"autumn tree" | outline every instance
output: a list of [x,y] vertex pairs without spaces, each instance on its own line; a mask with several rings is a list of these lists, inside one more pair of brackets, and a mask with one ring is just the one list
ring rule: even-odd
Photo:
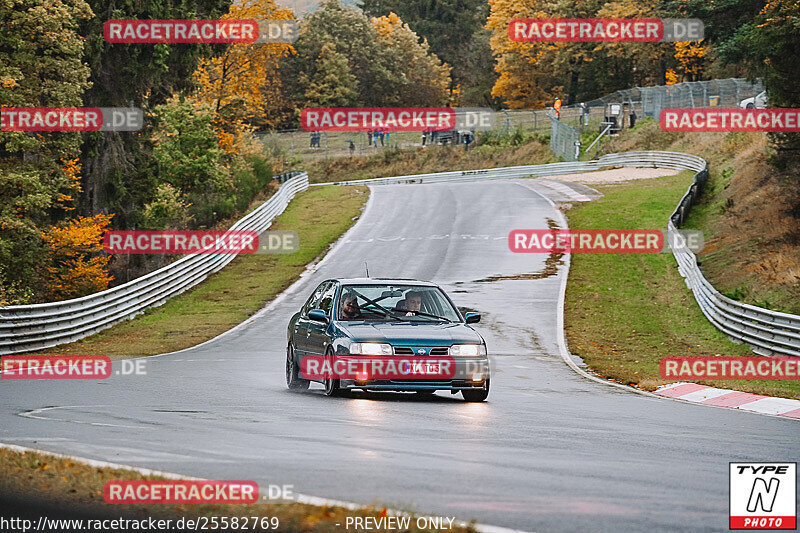
[[283,79],[298,109],[318,104],[321,100],[330,99],[361,106],[441,105],[447,101],[447,90],[449,86],[449,70],[430,50],[429,46],[395,15],[370,19],[358,9],[344,6],[337,0],[328,0],[304,19],[298,39],[294,44],[296,52],[282,64]]
[[[274,127],[282,121],[286,108],[278,69],[280,59],[292,52],[292,45],[284,43],[237,43],[227,47],[221,54],[201,59],[194,75],[201,86],[197,96],[215,111],[215,126],[221,133],[221,146],[228,151],[233,151],[231,135],[238,139],[243,133],[245,124],[261,127]],[[223,19],[290,20],[294,17],[291,10],[279,7],[273,0],[258,0],[244,3],[233,3]]]
[[458,105],[485,105],[490,102],[490,91],[494,78],[488,34],[483,28],[489,12],[487,0],[361,0],[361,7],[368,16],[379,17],[395,13],[415,33],[429,43],[431,52],[452,68],[452,80],[450,88],[454,94],[457,90],[461,96]]
[[370,19],[378,34],[378,44],[392,50],[393,69],[398,75],[392,86],[396,94],[396,103],[408,106],[438,106],[447,104],[450,81],[450,67],[442,64],[438,57],[432,54],[426,40],[420,41],[418,36],[394,12],[386,16]]
[[539,108],[551,103],[555,95],[560,93],[563,86],[563,78],[556,75],[551,67],[557,47],[554,43],[525,43],[512,41],[508,35],[508,25],[513,18],[546,18],[552,16],[546,12],[547,6],[543,0],[489,0],[490,14],[485,27],[493,33],[490,42],[496,61],[495,69],[499,75],[492,90],[492,95],[502,99],[509,108]]
[[46,290],[45,295],[49,301],[54,301],[85,296],[106,289],[113,278],[108,272],[108,262],[110,257],[103,252],[103,235],[107,231],[113,215],[97,215],[92,217],[81,217],[53,227],[43,232],[42,237],[46,246],[49,256],[43,276],[46,282]]

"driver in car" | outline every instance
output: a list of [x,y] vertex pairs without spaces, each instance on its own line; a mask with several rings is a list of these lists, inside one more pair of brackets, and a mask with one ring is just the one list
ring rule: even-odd
[[417,312],[421,311],[422,297],[421,293],[416,291],[410,291],[405,295],[404,306],[405,310],[407,310],[406,316],[412,316],[417,314]]
[[349,293],[342,297],[341,304],[341,309],[340,313],[343,320],[354,320],[362,318],[359,306],[355,294]]

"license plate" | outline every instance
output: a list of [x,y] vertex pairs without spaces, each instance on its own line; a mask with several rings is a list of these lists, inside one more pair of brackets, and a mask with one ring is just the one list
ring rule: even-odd
[[414,364],[412,368],[414,373],[428,375],[436,375],[440,374],[440,366],[438,362],[424,362],[422,363]]

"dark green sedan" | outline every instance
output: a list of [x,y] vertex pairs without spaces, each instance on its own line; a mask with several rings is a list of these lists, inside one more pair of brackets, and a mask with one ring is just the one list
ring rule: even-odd
[[488,397],[490,383],[490,369],[485,340],[468,324],[480,322],[479,313],[467,313],[463,316],[442,289],[433,283],[402,279],[363,278],[359,279],[333,279],[324,281],[314,290],[301,309],[289,321],[286,363],[286,378],[288,389],[307,389],[311,380],[323,383],[327,396],[336,396],[347,390],[382,391],[405,391],[431,395],[438,390],[461,394],[467,402],[482,402]]

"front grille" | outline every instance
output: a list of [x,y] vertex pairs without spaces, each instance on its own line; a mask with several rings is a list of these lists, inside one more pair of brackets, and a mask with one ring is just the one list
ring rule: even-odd
[[[417,355],[412,347],[402,347],[394,346],[394,355]],[[430,356],[444,356],[448,355],[449,351],[449,347],[438,347],[430,349]]]

